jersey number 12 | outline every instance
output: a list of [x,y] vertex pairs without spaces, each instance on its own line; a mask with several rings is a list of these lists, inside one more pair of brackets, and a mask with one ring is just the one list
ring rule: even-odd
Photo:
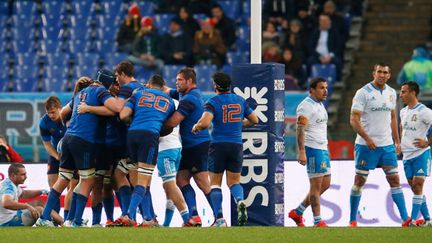
[[[241,122],[241,118],[236,115],[239,115],[241,112],[241,106],[238,104],[230,104],[226,105],[222,105],[223,117],[223,123],[232,122]],[[235,117],[236,116],[238,117]]]

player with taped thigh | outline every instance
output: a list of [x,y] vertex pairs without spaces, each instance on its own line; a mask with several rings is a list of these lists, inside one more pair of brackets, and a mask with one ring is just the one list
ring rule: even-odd
[[402,226],[408,226],[410,220],[407,213],[404,196],[400,183],[398,171],[397,156],[401,150],[398,129],[396,111],[396,91],[386,84],[392,74],[389,65],[383,63],[379,63],[375,65],[372,73],[374,80],[358,90],[353,99],[351,110],[350,123],[357,136],[355,143],[355,150],[356,174],[350,196],[350,219],[349,226],[353,227],[357,227],[357,217],[358,209],[363,187],[365,184],[370,170],[377,168],[382,168],[385,174],[391,189],[392,198],[398,209],[403,222]]
[[136,90],[120,113],[121,120],[128,122],[132,118],[130,126],[128,130],[127,140],[128,152],[133,163],[137,163],[138,169],[138,182],[134,189],[127,213],[121,216],[123,226],[136,226],[135,217],[138,205],[140,204],[150,184],[155,165],[157,160],[159,139],[161,128],[166,119],[175,111],[175,107],[171,98],[161,91],[162,86],[159,87],[156,83],[152,83],[149,87]]
[[297,208],[290,211],[288,215],[300,227],[305,227],[302,216],[305,209],[311,204],[314,220],[314,227],[327,227],[326,223],[321,217],[320,208],[321,210],[320,197],[329,187],[331,179],[331,171],[328,149],[327,128],[328,114],[322,102],[327,98],[328,90],[328,85],[326,80],[320,77],[316,77],[310,81],[309,95],[297,106],[297,128],[298,162],[302,165],[306,165],[310,184],[309,192],[305,198]]
[[52,226],[49,216],[49,212],[59,199],[62,192],[67,186],[72,177],[75,169],[79,169],[80,181],[79,193],[76,202],[75,213],[75,217],[72,226],[77,227],[82,226],[82,216],[88,197],[93,186],[95,170],[94,151],[94,145],[96,138],[96,133],[98,122],[98,116],[90,113],[82,114],[78,114],[78,105],[82,102],[96,106],[103,104],[106,106],[113,106],[115,101],[106,89],[112,83],[101,83],[95,80],[91,85],[77,93],[73,100],[73,109],[70,125],[62,142],[62,155],[60,163],[60,173],[59,178],[51,190],[48,197],[48,201],[44,210],[41,216],[36,223],[37,226]]
[[[413,81],[409,81],[402,84],[400,93],[400,97],[405,106],[400,112],[401,123],[400,127],[401,131],[401,145],[405,174],[409,184],[414,194],[412,201],[411,221],[408,226],[432,226],[429,213],[426,202],[426,198],[423,193],[423,188],[426,177],[430,176],[431,158],[430,151],[430,147],[427,135],[432,123],[432,110],[427,107],[423,104],[419,103],[417,97],[420,91],[418,84]],[[416,220],[420,211],[423,214],[424,220]]]
[[240,179],[243,161],[242,126],[248,127],[258,123],[258,118],[243,98],[235,94],[230,93],[231,78],[224,73],[218,72],[213,75],[213,83],[216,96],[212,97],[204,106],[204,113],[198,122],[193,126],[192,131],[195,134],[209,127],[213,123],[212,138],[209,151],[209,166],[211,190],[210,195],[212,208],[215,218],[215,220],[212,226],[219,227],[226,227],[227,223],[223,217],[222,202],[222,192],[221,187],[223,174],[226,172],[226,176],[227,184],[237,205],[237,219],[239,227],[245,225],[247,221],[247,207],[244,198],[243,188],[240,183]]
[[179,108],[169,120],[163,125],[169,128],[173,128],[180,124],[180,132],[182,143],[182,155],[176,180],[178,185],[181,190],[188,207],[193,225],[198,226],[202,226],[201,218],[199,217],[196,202],[196,195],[194,190],[190,183],[191,178],[194,178],[194,181],[206,197],[211,206],[210,191],[210,185],[208,171],[208,152],[210,136],[207,128],[197,134],[192,134],[192,127],[202,116],[204,103],[202,99],[201,91],[197,87],[195,71],[191,68],[184,68],[177,73],[176,80],[177,90],[166,90],[172,98],[179,99]]

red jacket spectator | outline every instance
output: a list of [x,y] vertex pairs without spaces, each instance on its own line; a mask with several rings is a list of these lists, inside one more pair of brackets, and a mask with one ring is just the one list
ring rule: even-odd
[[23,161],[22,157],[8,144],[7,144],[6,140],[4,136],[0,135],[0,162],[17,162],[22,163]]

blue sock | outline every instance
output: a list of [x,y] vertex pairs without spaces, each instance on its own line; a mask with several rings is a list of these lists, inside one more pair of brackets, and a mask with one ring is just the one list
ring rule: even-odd
[[408,217],[405,203],[404,196],[401,186],[396,188],[391,188],[391,191],[393,200],[397,206],[401,217],[403,221],[406,221]]
[[221,218],[223,218],[222,203],[222,193],[221,188],[212,188],[210,194],[211,200],[212,198],[213,212],[214,216],[216,219]]
[[314,216],[314,224],[318,224],[322,219],[320,215],[316,216]]
[[128,210],[128,214],[129,218],[134,219],[135,219],[136,215],[137,208],[138,206],[141,202],[146,192],[146,188],[142,186],[138,185],[134,187],[134,192],[133,190],[132,196]]
[[244,195],[243,188],[240,184],[233,184],[230,188],[231,193],[234,198],[236,202],[237,203],[242,200],[244,199]]
[[416,220],[418,216],[421,206],[422,208],[423,199],[423,195],[414,195],[412,201],[412,207],[411,216],[412,220]]
[[421,208],[421,212],[423,216],[424,219],[428,221],[430,220],[430,216],[428,208],[426,201],[426,197],[424,194],[423,198],[423,202]]
[[180,212],[181,218],[182,216],[183,223],[186,223],[188,221],[189,217],[189,213],[187,209],[183,210]]
[[78,195],[77,193],[73,192],[70,206],[68,215],[67,216],[66,220],[73,220],[75,217],[76,206],[76,202]]
[[108,197],[103,199],[103,205],[105,212],[106,215],[108,220],[114,221],[113,215],[114,211],[114,196],[112,195]]
[[118,190],[118,194],[120,197],[121,201],[121,205],[122,215],[126,215],[130,204],[132,192],[130,186],[123,186]]
[[[361,191],[352,189],[350,195],[350,222],[355,221],[356,221],[357,214],[360,200],[361,198]],[[355,187],[354,185],[353,187]]]
[[[163,226],[168,227],[170,224],[173,217],[174,212],[175,208],[175,206],[172,200],[167,200],[165,213],[165,217],[164,221]],[[188,215],[187,216],[189,219],[189,213],[186,209]],[[185,211],[184,209],[182,212]]]
[[118,191],[119,190],[115,191],[115,196],[117,199],[118,203],[121,209],[123,207],[121,201],[121,196]]
[[78,193],[76,199],[76,209],[75,213],[74,222],[76,225],[81,225],[82,223],[82,216],[85,209],[86,204],[88,199],[87,197]]
[[98,203],[96,206],[92,207],[92,225],[95,225],[100,224],[101,219],[102,211],[103,206],[102,203]]
[[58,213],[60,212],[61,205],[60,204],[60,197],[59,199],[55,205],[53,209],[55,211]]
[[51,220],[51,212],[60,199],[60,197],[61,193],[53,189],[51,189],[49,193],[47,202],[42,213],[41,218],[41,219],[50,220]]
[[64,218],[66,221],[69,211],[69,210],[64,210]]
[[206,194],[205,196],[211,208],[213,208],[211,198],[210,193]]
[[196,216],[198,215],[196,203],[196,196],[195,192],[193,188],[190,184],[187,185],[181,188],[181,191],[184,197],[186,204],[187,204],[190,216]]
[[152,201],[151,193],[149,188],[148,187],[142,201],[141,202],[140,207],[141,213],[144,219],[148,221],[154,219],[155,217]]
[[299,215],[303,215],[304,212],[307,207],[303,202],[295,209],[295,212]]
[[152,200],[152,196],[150,192],[150,188],[149,186],[147,190],[149,195],[148,198],[149,196],[150,214],[151,218],[154,219],[156,218],[156,214],[155,214],[153,205]]

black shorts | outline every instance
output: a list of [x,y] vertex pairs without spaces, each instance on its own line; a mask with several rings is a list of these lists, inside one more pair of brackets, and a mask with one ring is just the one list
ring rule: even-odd
[[82,170],[88,169],[95,168],[95,161],[94,144],[86,141],[78,137],[70,135],[65,135],[63,139],[62,147],[62,153],[60,161],[60,168],[71,169],[71,170],[75,169]]
[[240,173],[242,169],[243,155],[243,144],[231,143],[225,142],[220,143],[214,143],[210,144],[209,153],[209,171],[215,173],[223,173],[225,170],[236,173]]
[[182,155],[179,168],[179,171],[183,170],[187,170],[191,172],[193,174],[205,171],[208,171],[208,154],[209,146],[210,142],[208,141],[189,148],[183,148],[182,151]]
[[158,132],[157,134],[146,131],[138,130],[128,131],[127,140],[127,144],[129,156],[132,163],[136,163],[139,162],[154,165],[156,166],[158,154],[159,136]]
[[128,158],[127,153],[127,146],[125,145],[106,145],[107,149],[106,150],[106,161],[109,166],[114,170],[118,163],[121,159],[126,159]]
[[49,156],[47,163],[47,174],[49,175],[54,174],[58,174],[59,172],[59,166],[60,162],[53,157],[51,156]]
[[95,144],[95,152],[96,168],[95,166],[96,171],[101,170],[109,170],[108,157],[109,156],[107,153],[107,148],[105,144]]

